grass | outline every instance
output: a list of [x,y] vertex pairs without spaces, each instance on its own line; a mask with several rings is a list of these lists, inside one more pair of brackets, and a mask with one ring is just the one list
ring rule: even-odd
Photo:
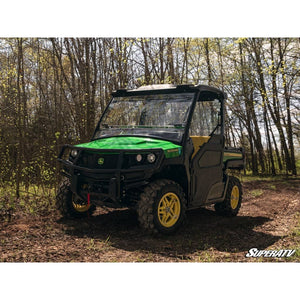
[[253,197],[258,197],[262,195],[264,191],[261,189],[254,189],[256,190],[251,190],[250,193]]
[[198,262],[214,262],[216,261],[216,257],[215,257],[214,253],[213,253],[203,252],[205,253],[201,253],[198,257]]
[[95,251],[96,249],[95,243],[94,239],[90,239],[89,245],[87,246],[87,250],[91,250]]
[[270,184],[269,183],[269,187],[268,185],[269,189],[276,190],[276,185]]
[[282,174],[274,176],[266,175],[255,176],[253,175],[242,175],[242,181],[245,182],[263,181],[267,182],[280,181],[285,181],[290,179],[291,178],[296,179],[300,179],[300,177],[299,175],[295,176],[291,176],[281,175]]
[[92,238],[91,238],[86,248],[87,250],[94,251],[106,251],[111,247],[110,236],[108,236],[104,241],[96,240]]

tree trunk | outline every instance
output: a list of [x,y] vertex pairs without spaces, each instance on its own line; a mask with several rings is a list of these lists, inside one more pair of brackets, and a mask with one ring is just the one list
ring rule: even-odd
[[285,71],[285,64],[284,57],[281,44],[281,40],[282,39],[278,38],[278,43],[280,60],[281,64],[281,72],[283,83],[284,92],[284,96],[286,101],[287,119],[287,127],[286,132],[287,130],[287,135],[290,152],[290,157],[289,170],[291,170],[293,175],[297,175],[297,172],[295,158],[294,145],[293,138],[293,134],[290,109],[291,111],[290,104],[290,97],[288,89]]

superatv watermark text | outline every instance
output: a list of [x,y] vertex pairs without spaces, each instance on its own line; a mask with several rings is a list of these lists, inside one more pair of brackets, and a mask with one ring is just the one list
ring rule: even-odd
[[248,258],[253,257],[277,257],[281,258],[284,257],[288,257],[292,256],[295,252],[296,250],[287,249],[275,250],[259,250],[256,248],[251,248],[245,256]]

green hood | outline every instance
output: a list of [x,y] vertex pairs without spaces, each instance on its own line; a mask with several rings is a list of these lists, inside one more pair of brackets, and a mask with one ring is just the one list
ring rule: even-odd
[[138,137],[122,137],[114,137],[104,138],[86,143],[76,145],[76,147],[80,147],[96,149],[101,149],[106,150],[104,149],[126,150],[136,150],[155,149],[159,149],[157,148],[163,149],[166,157],[167,158],[175,157],[180,155],[182,147],[168,141],[150,138]]

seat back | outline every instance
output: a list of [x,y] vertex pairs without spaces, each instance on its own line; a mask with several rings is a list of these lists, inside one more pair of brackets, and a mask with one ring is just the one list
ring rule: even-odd
[[210,136],[190,136],[190,137],[192,140],[194,148],[194,151],[191,158],[193,158],[198,151],[200,147],[210,139]]

